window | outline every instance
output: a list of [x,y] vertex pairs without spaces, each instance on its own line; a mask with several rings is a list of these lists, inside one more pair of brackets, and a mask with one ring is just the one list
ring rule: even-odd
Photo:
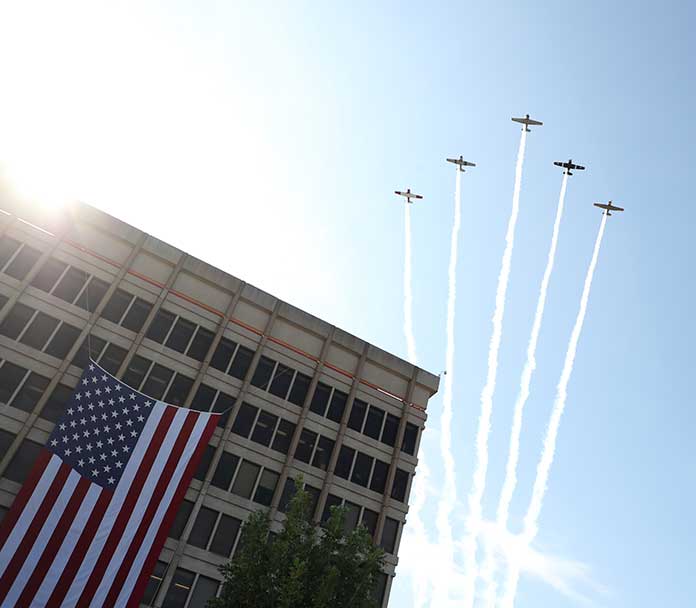
[[241,520],[225,514],[222,514],[216,530],[209,548],[210,551],[228,558],[232,552],[241,524]]
[[81,333],[79,329],[67,323],[63,322],[49,343],[45,351],[48,354],[61,359],[65,359],[77,339]]
[[34,313],[34,309],[20,303],[16,303],[6,316],[0,325],[0,333],[15,341]]
[[15,435],[7,431],[0,429],[0,453],[4,455],[7,453],[14,440]]
[[211,360],[211,366],[223,372],[226,372],[232,359],[236,347],[236,343],[224,337],[222,337],[215,351]]
[[213,411],[219,413],[224,412],[220,417],[218,423],[218,427],[224,428],[226,425],[230,415],[231,409],[237,400],[231,396],[221,392],[218,392],[218,397],[214,404]]
[[0,239],[0,269],[2,269],[19,248],[21,246],[21,242],[6,236],[1,238]]
[[185,352],[196,328],[196,324],[181,317],[179,317],[176,322],[166,341],[166,346],[181,353]]
[[374,459],[368,455],[358,452],[356,458],[351,478],[351,481],[364,487],[367,487]]
[[119,288],[117,288],[107,303],[102,311],[101,316],[106,319],[114,323],[118,324],[129,305],[133,297],[132,295]]
[[389,465],[379,459],[375,459],[375,462],[372,476],[370,484],[370,489],[379,493],[383,493],[385,489],[388,473]]
[[361,431],[367,408],[367,403],[358,399],[354,399],[348,422],[348,427],[360,433]]
[[379,440],[381,433],[384,416],[384,411],[371,405],[368,411],[363,433],[372,439]]
[[323,436],[320,436],[314,455],[312,462],[312,465],[326,471],[330,460],[334,445],[334,441]]
[[142,328],[153,305],[137,296],[122,322],[122,326],[136,333],[138,333]]
[[33,319],[29,326],[22,336],[20,342],[30,347],[40,350],[44,347],[48,339],[59,324],[58,320],[44,313],[39,311]]
[[201,383],[191,403],[191,409],[204,412],[210,411],[215,399],[217,392],[216,390],[209,386]]
[[310,462],[314,445],[317,439],[317,433],[314,432],[307,429],[303,429],[300,435],[299,441],[294,456],[297,459],[306,463]]
[[335,422],[340,424],[346,404],[348,396],[347,394],[337,389],[335,389],[332,396],[328,411],[327,412],[326,417]]
[[46,262],[35,276],[31,282],[32,286],[46,292],[50,292],[59,278],[67,268],[68,265],[54,258],[50,258]]
[[0,370],[0,403],[8,403],[15,391],[17,389],[27,373],[26,369],[12,363],[5,361]]
[[340,506],[343,500],[337,496],[328,493],[326,500],[324,508],[321,519],[321,522],[324,523],[330,518],[332,508]]
[[166,394],[164,399],[167,403],[178,406],[182,406],[186,400],[191,389],[194,381],[190,378],[180,373],[177,373]]
[[294,381],[287,400],[298,406],[303,407],[311,381],[310,377],[298,371],[296,373]]
[[360,515],[360,506],[354,503],[345,500],[344,505],[345,510],[344,519],[344,532],[349,533],[357,527]]
[[239,457],[228,452],[223,452],[214,474],[210,483],[213,485],[226,491],[228,490],[231,484],[239,461]]
[[86,287],[75,302],[76,305],[90,312],[94,312],[106,293],[109,287],[109,283],[93,276]]
[[159,364],[155,363],[152,368],[141,390],[145,394],[155,399],[161,399],[164,395],[166,389],[174,373],[173,371]]
[[201,507],[195,521],[188,539],[188,543],[203,549],[206,549],[218,516],[218,512],[206,507]]
[[267,447],[271,442],[271,441],[275,427],[278,421],[278,417],[263,411],[260,411],[259,415],[251,437],[252,441],[256,442]]
[[385,520],[380,545],[387,553],[394,554],[399,526],[399,522],[396,520],[386,516]]
[[367,508],[364,508],[362,514],[361,523],[368,531],[373,538],[375,533],[378,517],[378,513]]
[[286,420],[281,419],[279,424],[271,447],[274,450],[282,453],[287,454],[296,425]]
[[41,256],[41,252],[25,244],[19,252],[3,271],[8,275],[20,281],[24,279],[31,269]]
[[323,383],[319,382],[315,390],[309,410],[323,417],[325,413],[331,391],[331,387]]
[[[215,452],[215,448],[209,444],[205,449],[197,468],[193,478],[203,481],[205,478],[210,467],[211,462]],[[223,455],[224,458],[224,452]]]
[[305,484],[304,489],[309,495],[310,497],[309,512],[311,517],[315,513],[320,496],[320,490],[309,485]]
[[209,599],[216,595],[220,583],[214,579],[201,575],[199,575],[191,593],[191,597],[187,608],[205,608]]
[[398,434],[399,418],[391,414],[387,414],[381,438],[381,442],[392,447],[395,445],[397,434]]
[[214,338],[214,333],[204,328],[199,326],[195,336],[188,349],[187,354],[190,357],[199,361],[203,361],[210,347]]
[[157,561],[149,578],[141,603],[145,604],[149,606],[154,602],[155,598],[166,572],[168,566],[165,562]]
[[43,446],[30,440],[24,440],[11,460],[4,473],[5,477],[20,484],[24,482],[41,450]]
[[44,419],[54,422],[57,422],[63,415],[65,411],[65,406],[72,395],[74,391],[74,389],[66,385],[58,384],[55,388],[45,404],[40,414]]
[[[16,395],[12,401],[11,405],[16,408],[29,412],[33,410],[49,384],[50,379],[36,373],[31,372],[21,389]],[[0,387],[4,387],[2,379],[0,379]]]
[[401,502],[405,502],[409,475],[406,471],[397,468],[392,487],[391,497]]
[[252,361],[253,355],[253,351],[241,345],[238,348],[235,356],[228,373],[237,379],[244,380]]
[[345,479],[349,478],[352,465],[355,454],[355,450],[347,446],[343,445],[340,450],[335,469],[335,474]]
[[177,568],[166,595],[163,603],[163,607],[170,608],[184,608],[190,591],[195,578],[195,573],[181,568]]
[[278,482],[279,474],[268,469],[264,469],[261,475],[260,480],[253,499],[257,503],[266,506],[270,506],[277,483]]
[[194,504],[193,502],[187,500],[183,500],[179,508],[175,519],[169,531],[168,536],[174,539],[179,539],[185,528],[193,508]]
[[406,423],[406,426],[402,443],[401,450],[407,453],[407,454],[414,455],[417,441],[418,431],[418,427],[411,423]]
[[125,372],[122,379],[124,383],[135,389],[139,388],[143,381],[152,364],[151,361],[136,354],[132,359]]
[[[90,353],[96,360],[106,344],[106,341],[95,336],[91,336],[87,335],[84,339],[80,347],[76,353],[71,363],[76,366],[82,369],[89,364]],[[91,353],[90,352],[90,343],[91,345]]]
[[285,399],[287,395],[293,379],[294,369],[291,368],[280,363],[278,364],[269,389],[270,393],[282,399]]
[[386,574],[382,572],[378,573],[375,585],[373,589],[372,597],[376,603],[377,602],[378,606],[382,606],[384,599],[386,591],[387,581],[388,579]]
[[127,354],[127,350],[114,344],[109,344],[100,359],[99,363],[105,370],[112,374],[116,374]]
[[273,369],[275,365],[275,361],[265,356],[261,356],[252,377],[251,383],[252,385],[265,390],[270,379]]
[[290,502],[295,495],[297,491],[296,484],[294,480],[290,478],[287,478],[284,485],[282,494],[281,495],[278,508],[281,512],[286,513]]
[[158,343],[163,343],[176,317],[174,314],[164,309],[160,309],[156,314],[147,331],[146,337]]
[[243,459],[240,466],[231,491],[235,494],[244,498],[250,498],[252,494],[260,468],[259,466]]
[[60,280],[58,284],[53,291],[53,295],[67,302],[72,303],[85,285],[89,277],[87,273],[74,267],[70,267]]
[[247,438],[250,432],[259,409],[247,403],[243,402],[238,412],[232,427],[232,432],[243,437]]

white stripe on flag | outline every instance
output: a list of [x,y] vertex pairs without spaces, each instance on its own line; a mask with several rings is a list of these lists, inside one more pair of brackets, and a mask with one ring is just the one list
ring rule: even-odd
[[33,546],[12,585],[3,605],[10,607],[15,606],[34,569],[45,549],[68,503],[81,476],[76,471],[71,470],[61,491],[55,501],[38,534],[34,540]]
[[49,489],[62,462],[63,461],[54,454],[49,461],[41,477],[33,491],[30,498],[17,521],[0,552],[0,576],[3,575],[12,558],[16,549],[20,544],[33,520],[45,496]]
[[84,588],[88,581],[94,567],[118,515],[152,438],[161,420],[164,409],[158,401],[153,408],[129,461],[119,482],[109,505],[95,534],[94,538],[66,595],[63,602],[64,607],[74,606],[78,601]]
[[194,453],[207,424],[210,419],[210,414],[201,414],[192,430],[191,435],[185,447],[182,457],[179,461],[156,512],[154,517],[137,554],[132,563],[129,572],[118,597],[117,606],[126,606],[135,585],[141,572],[163,519],[186,468]]
[[155,459],[135,505],[132,510],[128,521],[103,575],[100,583],[91,601],[91,605],[96,606],[103,605],[109,590],[125,556],[146,510],[153,492],[161,476],[167,461],[187,417],[192,411],[184,408],[178,408]]

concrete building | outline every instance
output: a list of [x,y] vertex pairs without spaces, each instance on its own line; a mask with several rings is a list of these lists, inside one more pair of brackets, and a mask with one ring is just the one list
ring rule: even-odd
[[241,523],[252,510],[269,508],[274,527],[280,528],[293,479],[301,474],[313,499],[315,521],[320,522],[332,505],[346,504],[351,525],[363,522],[389,555],[377,593],[386,607],[395,568],[428,400],[438,390],[438,378],[92,207],[76,204],[48,225],[38,209],[6,201],[0,214],[0,518],[7,511],[90,356],[134,388],[173,404],[205,410],[232,410],[222,418],[186,496],[147,588],[144,605],[190,608],[202,606],[221,580],[217,567],[233,555]]

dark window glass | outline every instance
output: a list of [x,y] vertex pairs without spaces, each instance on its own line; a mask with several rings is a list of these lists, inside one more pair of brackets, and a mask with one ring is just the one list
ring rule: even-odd
[[314,432],[307,429],[303,429],[300,435],[299,442],[296,449],[294,457],[299,460],[308,463],[310,462],[314,445],[317,439],[317,433]]
[[168,337],[166,342],[166,346],[181,353],[185,352],[196,328],[196,324],[181,317],[179,317]]
[[254,422],[258,410],[259,409],[247,403],[242,403],[232,426],[232,432],[246,438],[248,437]]
[[177,568],[166,595],[163,604],[163,608],[184,608],[190,591],[195,578],[195,573],[181,568]]
[[154,602],[155,596],[159,589],[167,569],[167,564],[161,561],[157,561],[150,577],[144,594],[141,602],[149,606]]
[[240,345],[237,350],[236,354],[228,373],[232,376],[241,380],[245,378],[252,361],[253,355],[253,351]]
[[142,328],[152,307],[152,304],[140,298],[136,297],[132,305],[129,309],[122,323],[122,326],[136,333],[138,333]]
[[288,397],[288,401],[301,407],[304,403],[311,381],[310,377],[300,372],[297,372]]
[[267,447],[270,443],[278,420],[277,416],[261,411],[256,422],[251,438],[254,441]]
[[334,441],[323,436],[320,436],[318,442],[312,461],[312,465],[323,470],[327,469],[334,445]]
[[187,354],[190,357],[199,361],[203,361],[214,338],[214,333],[204,328],[199,326],[195,336],[188,349]]
[[88,365],[90,357],[90,354],[96,359],[106,344],[106,341],[95,336],[91,336],[87,335],[84,339],[81,345],[71,363],[76,366],[82,369]]
[[7,315],[0,325],[0,333],[11,339],[15,340],[30,319],[35,310],[21,303],[16,303]]
[[250,498],[252,494],[260,468],[259,466],[243,459],[240,466],[239,470],[232,487],[231,492],[244,498]]
[[63,415],[65,411],[65,406],[74,391],[74,389],[62,384],[58,384],[55,388],[45,404],[40,414],[43,418],[56,423]]
[[379,493],[383,493],[385,489],[388,473],[389,465],[382,461],[376,458],[370,485],[370,489]]
[[236,343],[228,339],[223,337],[218,344],[211,360],[211,366],[223,372],[226,372],[233,355],[236,347]]
[[[192,592],[190,600],[188,604],[188,608],[205,608],[209,599],[215,596],[219,585],[218,581],[202,575],[199,575]],[[216,543],[214,539],[212,543]]]
[[46,353],[60,359],[65,359],[80,334],[80,330],[67,323],[63,322],[58,330],[50,341],[46,349]]
[[5,269],[5,273],[18,280],[24,279],[27,274],[38,260],[41,254],[40,251],[26,245],[25,245]]
[[224,514],[222,514],[213,538],[209,548],[210,551],[228,558],[232,552],[241,524],[241,520]]
[[43,446],[39,444],[29,440],[24,440],[17,451],[4,472],[4,476],[9,479],[18,483],[23,483],[31,469]]
[[401,502],[405,502],[409,475],[406,471],[397,468],[392,486],[391,497]]
[[264,356],[261,356],[254,372],[251,382],[252,385],[265,390],[269,381],[276,361]]
[[395,444],[398,431],[399,422],[399,418],[391,414],[387,414],[381,438],[382,443],[393,447]]
[[328,493],[326,500],[324,508],[321,519],[321,522],[324,523],[330,518],[332,508],[340,506],[343,500],[337,496]]
[[213,408],[213,411],[221,413],[224,412],[220,417],[217,426],[224,428],[231,413],[231,409],[237,399],[224,393],[220,392]]
[[280,363],[279,362],[274,375],[269,390],[270,393],[282,399],[285,399],[287,395],[293,378],[294,370]]
[[101,316],[106,319],[114,323],[118,324],[131,301],[133,296],[119,288],[113,294],[102,311]]
[[129,364],[123,376],[123,382],[138,390],[151,365],[151,361],[138,355],[135,355]]
[[345,511],[344,516],[344,529],[345,533],[349,533],[357,527],[360,514],[360,506],[356,504],[349,501],[345,501],[344,504]]
[[1,525],[4,518],[9,509],[9,508],[4,506],[0,506],[0,525]]
[[27,372],[25,368],[19,366],[7,361],[0,368],[0,403],[7,403],[10,399],[24,378]]
[[167,403],[178,406],[182,406],[186,400],[193,385],[194,380],[180,373],[177,373],[166,394],[164,399]]
[[320,496],[320,490],[309,485],[305,484],[304,489],[310,496],[309,513],[312,518],[317,508],[317,506]]
[[277,483],[278,482],[279,474],[268,469],[264,469],[261,475],[259,483],[254,494],[253,502],[266,506],[270,506]]
[[59,324],[58,320],[40,311],[39,311],[30,324],[28,328],[21,337],[20,342],[26,345],[39,350],[44,347],[48,339]]
[[367,403],[358,399],[354,399],[348,422],[348,427],[356,431],[361,432],[367,408]]
[[375,536],[374,535],[376,528],[378,517],[378,513],[367,508],[364,508],[362,515],[361,522],[369,532],[371,536]]
[[209,386],[204,384],[200,384],[195,396],[193,399],[190,408],[196,410],[206,412],[210,411],[215,400],[217,391]]
[[399,522],[387,516],[385,519],[380,546],[388,553],[393,554],[394,552],[399,526]]
[[10,447],[15,437],[15,435],[7,431],[0,429],[0,454],[6,454]]
[[108,373],[116,374],[127,354],[127,350],[114,344],[109,344],[100,359],[99,363]]
[[387,575],[383,572],[378,573],[372,595],[373,600],[381,607],[385,597],[387,582]]
[[74,301],[87,281],[89,277],[87,273],[77,268],[71,267],[65,274],[53,291],[54,295],[70,303]]
[[50,292],[60,276],[64,272],[68,265],[54,258],[50,258],[41,268],[31,282],[31,285],[46,292]]
[[215,448],[209,444],[205,449],[197,468],[194,474],[194,478],[203,481],[207,474],[210,467],[211,462],[215,452]]
[[155,399],[161,399],[165,392],[166,388],[174,373],[173,371],[159,364],[155,363],[152,368],[142,388],[141,392]]
[[0,269],[2,269],[16,251],[20,247],[21,243],[9,237],[5,236],[0,238]]
[[318,381],[309,409],[313,412],[323,417],[325,413],[331,391],[331,387]]
[[187,500],[183,500],[179,508],[175,519],[168,533],[169,538],[179,539],[187,523],[193,508],[194,504],[193,502]]
[[166,337],[176,317],[174,314],[164,309],[160,309],[156,314],[147,331],[146,337],[158,343],[162,343]]
[[218,512],[206,507],[201,507],[195,521],[188,539],[188,543],[203,549],[206,549],[218,516]]
[[229,488],[240,458],[227,452],[223,452],[214,474],[211,480],[211,484],[217,487],[227,491]]
[[87,286],[82,292],[75,302],[76,305],[90,312],[94,312],[109,288],[109,283],[93,276]]
[[2,309],[7,302],[9,298],[6,296],[2,294],[0,294],[0,309]]
[[297,490],[296,485],[294,480],[288,477],[285,482],[279,503],[279,510],[284,513],[286,513],[290,502],[295,495]]
[[336,389],[334,390],[326,416],[329,419],[340,424],[346,404],[348,395],[345,393]]
[[295,424],[283,419],[281,419],[276,432],[272,445],[272,449],[282,453],[287,454],[295,428]]
[[384,416],[384,411],[373,406],[370,406],[368,412],[364,428],[363,433],[372,439],[379,440],[381,433],[381,429]]
[[[31,412],[38,402],[49,384],[50,379],[33,372],[32,372],[24,383],[20,390],[15,396],[11,403],[13,407],[23,410],[27,412]],[[2,378],[0,378],[0,391],[4,391],[4,386]],[[2,374],[2,369],[0,369],[0,377]]]
[[418,431],[418,427],[411,423],[406,423],[406,426],[402,443],[401,450],[407,453],[407,454],[414,455],[417,441]]
[[362,486],[367,487],[374,459],[364,453],[358,452],[356,458],[351,478],[351,481]]
[[347,446],[342,445],[337,460],[335,470],[335,474],[345,479],[349,479],[351,468],[355,454],[355,450]]

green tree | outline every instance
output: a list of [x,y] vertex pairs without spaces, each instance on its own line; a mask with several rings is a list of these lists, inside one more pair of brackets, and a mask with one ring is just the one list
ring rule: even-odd
[[243,525],[239,546],[232,560],[220,568],[224,578],[221,596],[208,601],[211,608],[378,608],[372,596],[383,564],[384,552],[373,544],[369,533],[362,525],[351,531],[346,530],[344,509],[334,507],[323,529],[314,526],[309,512],[310,496],[299,488],[290,502],[284,529],[276,535],[270,534],[270,524],[267,513],[260,511],[253,513]]

